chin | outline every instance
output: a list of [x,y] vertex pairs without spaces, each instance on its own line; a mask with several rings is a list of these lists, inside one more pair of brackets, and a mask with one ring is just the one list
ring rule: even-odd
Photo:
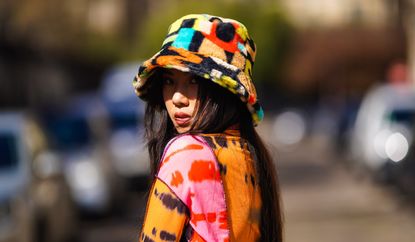
[[187,132],[190,130],[190,127],[176,127],[177,132],[180,134]]

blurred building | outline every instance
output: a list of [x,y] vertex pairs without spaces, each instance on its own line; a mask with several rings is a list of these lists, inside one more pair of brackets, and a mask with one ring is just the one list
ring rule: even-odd
[[77,0],[65,1],[43,0],[22,0],[18,1],[6,0],[0,2],[0,107],[17,107],[38,106],[47,103],[58,103],[64,101],[70,93],[98,87],[102,72],[120,58],[128,47],[130,42],[135,40],[139,32],[140,24],[145,18],[148,11],[148,0]]
[[297,34],[292,47],[292,53],[287,65],[287,87],[300,94],[309,93],[319,96],[360,96],[374,83],[384,81],[386,67],[392,62],[398,59],[406,59],[408,48],[402,21],[404,1],[370,0],[363,1],[357,0],[318,0],[314,1],[300,0],[280,0],[281,5],[298,30]]
[[406,3],[406,11],[407,11],[405,15],[406,16],[405,21],[405,27],[407,31],[408,51],[408,62],[410,81],[411,79],[414,84],[415,87],[415,31],[414,27],[415,19],[415,1],[413,0],[407,0]]
[[398,10],[398,1],[372,0],[367,0],[363,1],[359,0],[317,0],[313,1],[301,0],[281,0],[282,4],[295,23],[300,27],[327,28],[355,24],[374,27],[381,27],[389,24],[394,21],[394,16],[396,16]]
[[[146,0],[76,0],[66,1],[44,0],[5,0],[0,2],[0,107],[19,106],[36,106],[45,102],[59,102],[73,92],[96,88],[105,69],[116,61],[125,59],[131,45],[140,40],[140,25],[149,13],[160,11],[159,7],[167,2],[171,8],[180,7],[179,0],[150,1]],[[395,59],[408,59],[410,66],[414,66],[415,60],[415,47],[410,46],[415,35],[411,23],[414,0],[368,0],[364,1],[354,0],[256,0],[260,2],[279,3],[298,29],[296,36],[291,42],[289,58],[287,62],[285,83],[282,89],[287,88],[298,94],[314,95],[335,89],[344,92],[363,92],[373,83],[383,78],[385,67]],[[408,39],[406,39],[402,22],[406,22]],[[247,0],[226,0],[230,2]],[[413,74],[415,68],[410,68]]]

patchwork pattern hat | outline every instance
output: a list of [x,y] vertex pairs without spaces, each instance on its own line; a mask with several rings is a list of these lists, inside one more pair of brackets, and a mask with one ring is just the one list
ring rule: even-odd
[[162,45],[161,50],[139,67],[138,73],[133,82],[136,94],[140,97],[144,99],[149,85],[149,78],[157,68],[170,68],[185,72],[191,73],[212,81],[225,88],[240,98],[247,106],[252,115],[254,124],[257,125],[263,118],[263,110],[258,102],[257,95],[252,79],[252,70],[255,59],[256,51],[255,42],[251,39],[245,26],[236,20],[203,14],[191,14],[183,17],[177,20],[169,27],[167,36]]

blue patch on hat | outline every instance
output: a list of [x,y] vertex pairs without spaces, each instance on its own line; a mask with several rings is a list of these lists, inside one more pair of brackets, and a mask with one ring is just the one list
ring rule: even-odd
[[189,46],[192,40],[195,30],[194,30],[190,28],[182,28],[178,33],[177,37],[173,43],[172,46],[178,48],[182,48],[186,50],[189,50]]
[[245,56],[247,53],[247,51],[244,45],[238,42],[238,48],[242,54],[243,53]]

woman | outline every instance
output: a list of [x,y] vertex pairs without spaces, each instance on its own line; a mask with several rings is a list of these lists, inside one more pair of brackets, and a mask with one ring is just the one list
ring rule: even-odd
[[147,101],[145,120],[146,133],[154,178],[150,192],[140,241],[282,241],[282,226],[278,187],[276,173],[270,156],[254,128],[261,120],[263,115],[252,80],[252,69],[256,52],[255,46],[244,25],[234,20],[208,15],[193,14],[185,16],[175,21],[169,28],[169,32],[159,52],[141,66],[133,84],[138,96]]

